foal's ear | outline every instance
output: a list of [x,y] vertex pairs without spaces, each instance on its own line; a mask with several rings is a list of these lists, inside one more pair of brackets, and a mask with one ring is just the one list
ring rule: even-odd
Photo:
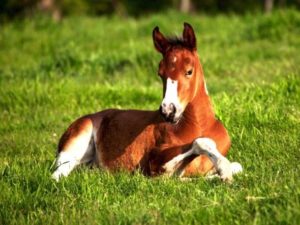
[[196,39],[194,31],[191,25],[185,22],[184,25],[183,36],[183,40],[188,47],[194,50],[196,50]]
[[152,33],[154,45],[157,50],[158,51],[163,54],[165,53],[169,46],[169,42],[168,41],[160,32],[158,27],[155,27]]

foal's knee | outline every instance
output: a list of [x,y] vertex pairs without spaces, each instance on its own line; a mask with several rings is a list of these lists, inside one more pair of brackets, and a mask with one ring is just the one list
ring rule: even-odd
[[209,149],[216,149],[216,144],[212,139],[208,138],[197,138],[193,143],[193,147],[196,154],[202,154]]

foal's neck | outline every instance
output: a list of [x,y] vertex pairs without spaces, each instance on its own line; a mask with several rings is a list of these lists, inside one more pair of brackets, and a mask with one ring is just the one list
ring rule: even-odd
[[184,112],[182,120],[178,124],[182,130],[182,132],[186,131],[187,132],[194,133],[198,135],[202,135],[205,130],[215,121],[215,116],[211,102],[206,89],[205,84],[202,67],[201,68],[200,61],[196,67],[196,76],[198,76],[197,86],[197,91],[193,100],[193,101],[188,104]]

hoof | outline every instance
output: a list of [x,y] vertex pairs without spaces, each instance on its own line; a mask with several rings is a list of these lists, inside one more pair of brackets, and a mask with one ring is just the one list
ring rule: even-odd
[[222,181],[227,183],[231,183],[233,180],[233,175],[232,171],[231,164],[226,158],[224,158],[220,160],[219,161],[217,164],[218,166],[217,171]]
[[55,173],[54,172],[51,176],[51,178],[57,182],[59,181],[59,175]]
[[242,172],[243,170],[243,169],[240,163],[236,162],[232,162],[231,165],[232,174],[234,174],[234,175]]

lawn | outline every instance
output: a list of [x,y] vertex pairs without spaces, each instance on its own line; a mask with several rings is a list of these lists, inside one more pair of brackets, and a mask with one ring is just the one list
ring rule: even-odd
[[[163,14],[147,16],[138,19],[110,17],[91,18],[87,17],[67,18],[58,24],[43,17],[12,22],[0,26],[0,213],[0,224],[229,224],[300,224],[300,38],[300,12],[294,10],[276,11],[271,15],[247,14],[242,16],[232,15],[185,15],[170,11]],[[193,25],[197,35],[198,50],[203,65],[209,92],[218,116],[228,128],[232,141],[232,147],[228,156],[229,160],[241,162],[245,172],[237,176],[232,184],[225,184],[217,180],[208,181],[202,177],[184,182],[176,178],[161,178],[150,179],[137,172],[133,175],[123,172],[111,174],[99,169],[78,168],[67,178],[58,183],[50,179],[51,171],[59,137],[72,121],[82,115],[108,108],[120,108],[157,109],[161,100],[162,87],[157,73],[158,63],[161,57],[154,49],[151,34],[154,27],[158,25],[163,33],[181,35],[184,20]]]

